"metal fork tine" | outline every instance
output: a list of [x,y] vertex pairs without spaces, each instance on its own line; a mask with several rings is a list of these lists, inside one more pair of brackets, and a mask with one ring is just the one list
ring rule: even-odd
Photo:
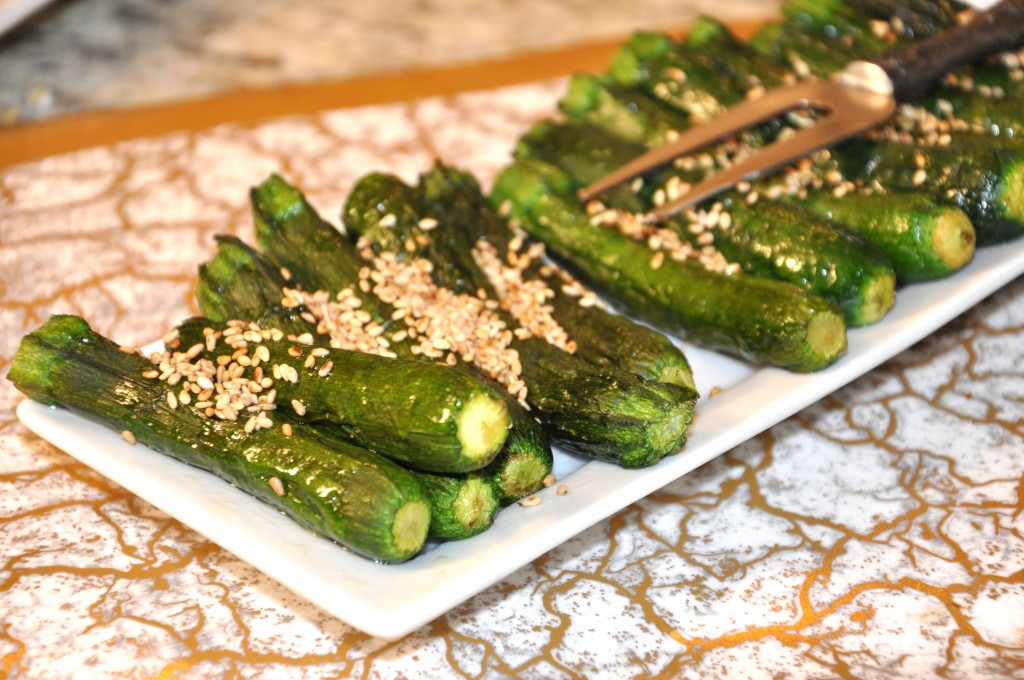
[[826,143],[830,143],[828,133],[843,133],[845,122],[836,114],[827,114],[816,122],[813,127],[804,129],[787,138],[774,142],[739,162],[725,168],[690,188],[685,194],[650,211],[644,218],[649,221],[661,221],[731,186],[770,171],[820,148]]
[[579,192],[581,200],[589,200],[615,186],[703,147],[726,138],[792,109],[804,106],[824,106],[818,97],[820,82],[809,81],[769,91],[761,97],[736,104],[720,115],[685,131],[675,140],[639,156]]
[[[892,107],[879,105],[872,97],[832,83],[818,81],[804,104],[823,112],[813,124],[796,132],[790,136],[773,142],[734,164],[726,167],[690,188],[686,193],[669,202],[657,207],[644,216],[645,220],[655,222],[663,220],[707,198],[744,180],[751,179],[773,170],[824,147],[834,145],[879,123],[891,114]],[[827,111],[821,104],[820,95],[826,95],[831,103]]]

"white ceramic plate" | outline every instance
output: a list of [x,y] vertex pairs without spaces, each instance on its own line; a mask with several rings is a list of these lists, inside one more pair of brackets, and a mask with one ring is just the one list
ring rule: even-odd
[[1024,273],[1024,241],[980,251],[972,263],[951,279],[903,289],[892,312],[879,325],[851,331],[849,353],[829,370],[802,376],[775,369],[758,369],[723,356],[687,347],[702,395],[716,385],[724,391],[701,401],[690,440],[683,451],[646,470],[630,471],[556,451],[556,473],[570,493],[559,497],[553,488],[543,491],[540,506],[505,508],[490,531],[466,541],[441,544],[402,565],[385,566],[370,562],[303,530],[275,510],[211,475],[145,448],[127,444],[119,434],[62,410],[25,400],[18,406],[18,417],[32,431],[215,542],[336,617],[374,636],[395,639],[415,630],[583,530],[761,432],[877,366]]

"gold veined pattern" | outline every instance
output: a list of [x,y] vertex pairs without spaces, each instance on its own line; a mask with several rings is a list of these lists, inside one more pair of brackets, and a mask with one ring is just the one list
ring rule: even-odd
[[[1024,431],[1024,280],[1019,279],[936,334],[840,391],[575,537],[414,634],[393,643],[374,639],[335,620],[195,533],[27,432],[13,417],[20,396],[6,380],[0,387],[0,676],[65,677],[84,668],[101,677],[510,677],[1017,677],[1024,666]],[[335,111],[141,140],[69,154],[0,171],[0,374],[4,375],[20,338],[55,312],[81,313],[101,332],[127,344],[145,344],[193,312],[194,267],[211,253],[214,233],[230,233],[249,239],[248,188],[276,170],[304,189],[324,215],[333,216],[356,177],[369,170],[389,170],[411,179],[438,157],[474,170],[486,181],[505,162],[514,139],[556,99],[564,80],[401,104]]]

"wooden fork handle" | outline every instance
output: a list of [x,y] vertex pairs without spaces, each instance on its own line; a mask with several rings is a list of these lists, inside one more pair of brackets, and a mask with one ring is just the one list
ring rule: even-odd
[[889,76],[893,85],[893,95],[898,102],[914,102],[925,96],[943,75],[962,66],[975,62],[986,56],[1024,47],[1024,0],[1004,0],[990,10],[978,14],[968,23],[930,38],[867,60],[880,66]]

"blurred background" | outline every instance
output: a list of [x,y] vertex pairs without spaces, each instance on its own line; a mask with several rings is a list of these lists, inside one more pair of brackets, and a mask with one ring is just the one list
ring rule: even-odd
[[331,80],[418,67],[459,64],[624,35],[636,27],[674,29],[685,25],[702,12],[724,19],[762,18],[776,13],[776,0],[484,0],[384,0],[339,2],[334,0],[73,0],[0,0],[0,119],[5,124],[90,110],[145,105],[245,89]]

